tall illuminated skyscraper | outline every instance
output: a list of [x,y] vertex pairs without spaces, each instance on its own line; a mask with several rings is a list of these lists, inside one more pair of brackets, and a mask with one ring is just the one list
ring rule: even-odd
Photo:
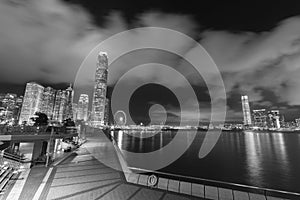
[[78,105],[78,119],[81,120],[87,121],[88,119],[88,112],[89,100],[89,96],[86,94],[81,94],[79,98]]
[[251,125],[252,123],[251,119],[251,115],[249,103],[248,96],[246,95],[242,95],[244,96],[241,96],[242,103],[243,117],[244,121],[244,125]]
[[64,115],[64,111],[67,103],[67,99],[65,90],[59,90],[56,92],[55,101],[53,112],[53,120],[55,120],[61,122],[63,119]]
[[66,96],[66,105],[65,107],[63,119],[73,119],[73,107],[72,109],[73,101],[73,91],[71,83],[70,86],[65,90]]
[[105,104],[106,100],[107,81],[108,73],[108,60],[107,53],[105,52],[100,52],[98,56],[97,65],[95,76],[95,81],[93,98],[92,107],[92,124],[94,127],[98,127],[104,125]]
[[46,114],[50,120],[53,116],[53,110],[55,98],[55,91],[54,89],[50,87],[46,87],[44,90],[43,95],[41,106],[41,112]]
[[21,111],[19,120],[19,124],[26,121],[28,123],[32,123],[30,119],[35,113],[36,112],[40,110],[42,100],[44,89],[44,87],[38,84],[33,82],[30,82],[26,84],[26,86],[25,93]]

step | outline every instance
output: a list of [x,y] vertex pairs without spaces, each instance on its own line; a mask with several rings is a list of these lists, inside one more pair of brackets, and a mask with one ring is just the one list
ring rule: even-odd
[[13,174],[11,170],[9,174],[7,175],[9,176],[5,176],[7,177],[1,182],[0,187],[0,191],[2,192],[7,184],[14,174]]
[[11,172],[12,171],[11,168],[8,168],[0,178],[0,185],[3,181]]

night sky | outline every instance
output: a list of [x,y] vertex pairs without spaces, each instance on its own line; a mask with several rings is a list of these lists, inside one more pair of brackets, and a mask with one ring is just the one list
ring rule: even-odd
[[[49,85],[57,89],[67,87],[70,82],[74,82],[78,70],[83,60],[96,45],[110,36],[125,30],[139,27],[154,26],[169,28],[185,33],[196,40],[206,49],[217,65],[221,73],[225,85],[227,97],[227,121],[242,121],[240,95],[248,94],[252,109],[260,108],[279,109],[288,121],[300,116],[300,8],[300,1],[144,1],[116,1],[72,0],[64,1],[30,0],[26,1],[12,0],[0,1],[0,92],[11,92],[23,95],[25,83],[29,81],[37,81],[45,86]],[[207,92],[207,88],[201,77],[193,77],[193,68],[186,63],[182,65],[182,59],[168,53],[148,50],[141,52],[133,52],[112,64],[109,79],[109,97],[117,80],[125,71],[130,69],[143,59],[143,63],[157,61],[170,65],[186,76],[196,93],[204,121],[210,117],[210,98]],[[152,85],[142,87],[134,93],[130,107],[136,122],[149,121],[148,108],[157,103],[162,104],[168,112],[169,120],[176,120],[180,114],[176,98],[166,88]],[[146,79],[163,78],[163,74],[156,72],[150,72],[142,77]],[[135,35],[133,42],[143,39],[149,39],[160,41],[165,39],[139,35]],[[174,50],[183,49],[186,53],[193,50],[179,42],[174,44]],[[186,111],[193,119],[194,104],[187,100],[191,107]],[[141,75],[137,74],[132,80],[139,79]],[[178,83],[173,85],[178,89],[182,89]]]

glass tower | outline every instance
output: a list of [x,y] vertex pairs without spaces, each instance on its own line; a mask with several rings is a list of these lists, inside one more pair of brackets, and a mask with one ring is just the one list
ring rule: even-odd
[[42,102],[43,93],[44,91],[44,87],[38,84],[33,82],[30,82],[26,84],[26,86],[25,93],[21,111],[19,120],[19,124],[22,124],[23,122],[32,123],[30,119],[35,113],[36,112],[40,110]]
[[244,125],[250,125],[252,124],[251,117],[249,102],[248,97],[247,95],[242,95],[244,96],[241,96],[242,103],[243,117],[244,121]]
[[95,76],[95,81],[93,98],[92,107],[92,125],[95,127],[99,127],[103,125],[104,125],[105,106],[106,98],[107,83],[108,69],[108,60],[107,53],[105,52],[100,52],[98,56],[97,65]]
[[87,121],[88,119],[88,112],[89,100],[89,96],[86,94],[81,94],[79,98],[78,105],[78,119],[81,120]]

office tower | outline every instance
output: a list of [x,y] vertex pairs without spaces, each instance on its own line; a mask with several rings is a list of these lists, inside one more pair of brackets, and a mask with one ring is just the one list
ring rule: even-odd
[[78,104],[76,103],[72,103],[72,105],[73,117],[74,121],[78,120]]
[[251,117],[249,102],[248,97],[247,95],[242,95],[244,96],[241,96],[242,103],[243,117],[244,121],[244,125],[247,125],[248,126],[252,124]]
[[265,109],[259,109],[257,110],[253,110],[253,114],[254,124],[255,126],[265,128],[267,125],[267,114]]
[[107,86],[108,66],[108,60],[107,53],[103,52],[100,52],[98,56],[97,66],[95,76],[95,81],[93,98],[92,107],[92,125],[95,127],[99,127],[103,125],[104,125],[104,116],[105,108],[106,94]]
[[34,82],[30,82],[26,84],[26,86],[25,93],[21,111],[19,120],[19,124],[21,124],[24,122],[26,122],[30,124],[33,123],[32,120],[29,119],[34,116],[35,112],[39,111],[41,105],[43,92],[44,91],[44,87]]
[[45,113],[48,117],[48,119],[52,119],[53,115],[53,110],[55,98],[55,90],[53,88],[49,87],[48,87],[44,89],[42,101],[41,108],[40,112]]
[[89,96],[86,94],[81,94],[79,98],[78,105],[78,119],[80,120],[87,121],[88,119],[88,112],[89,100]]
[[105,105],[105,110],[104,119],[104,123],[105,125],[109,125],[109,116],[110,108],[109,110],[110,106],[109,103],[110,103],[108,98],[106,98]]
[[281,127],[280,124],[280,117],[279,110],[272,110],[268,112],[267,118],[267,122],[268,128],[274,128],[279,129]]
[[63,120],[68,119],[73,119],[73,107],[72,109],[73,101],[73,93],[74,95],[71,83],[70,86],[65,90],[66,98],[66,105],[64,109],[65,109],[64,111]]
[[60,122],[62,122],[63,121],[64,113],[65,108],[67,103],[67,99],[65,90],[57,90],[55,98],[55,100],[53,112],[53,120]]

